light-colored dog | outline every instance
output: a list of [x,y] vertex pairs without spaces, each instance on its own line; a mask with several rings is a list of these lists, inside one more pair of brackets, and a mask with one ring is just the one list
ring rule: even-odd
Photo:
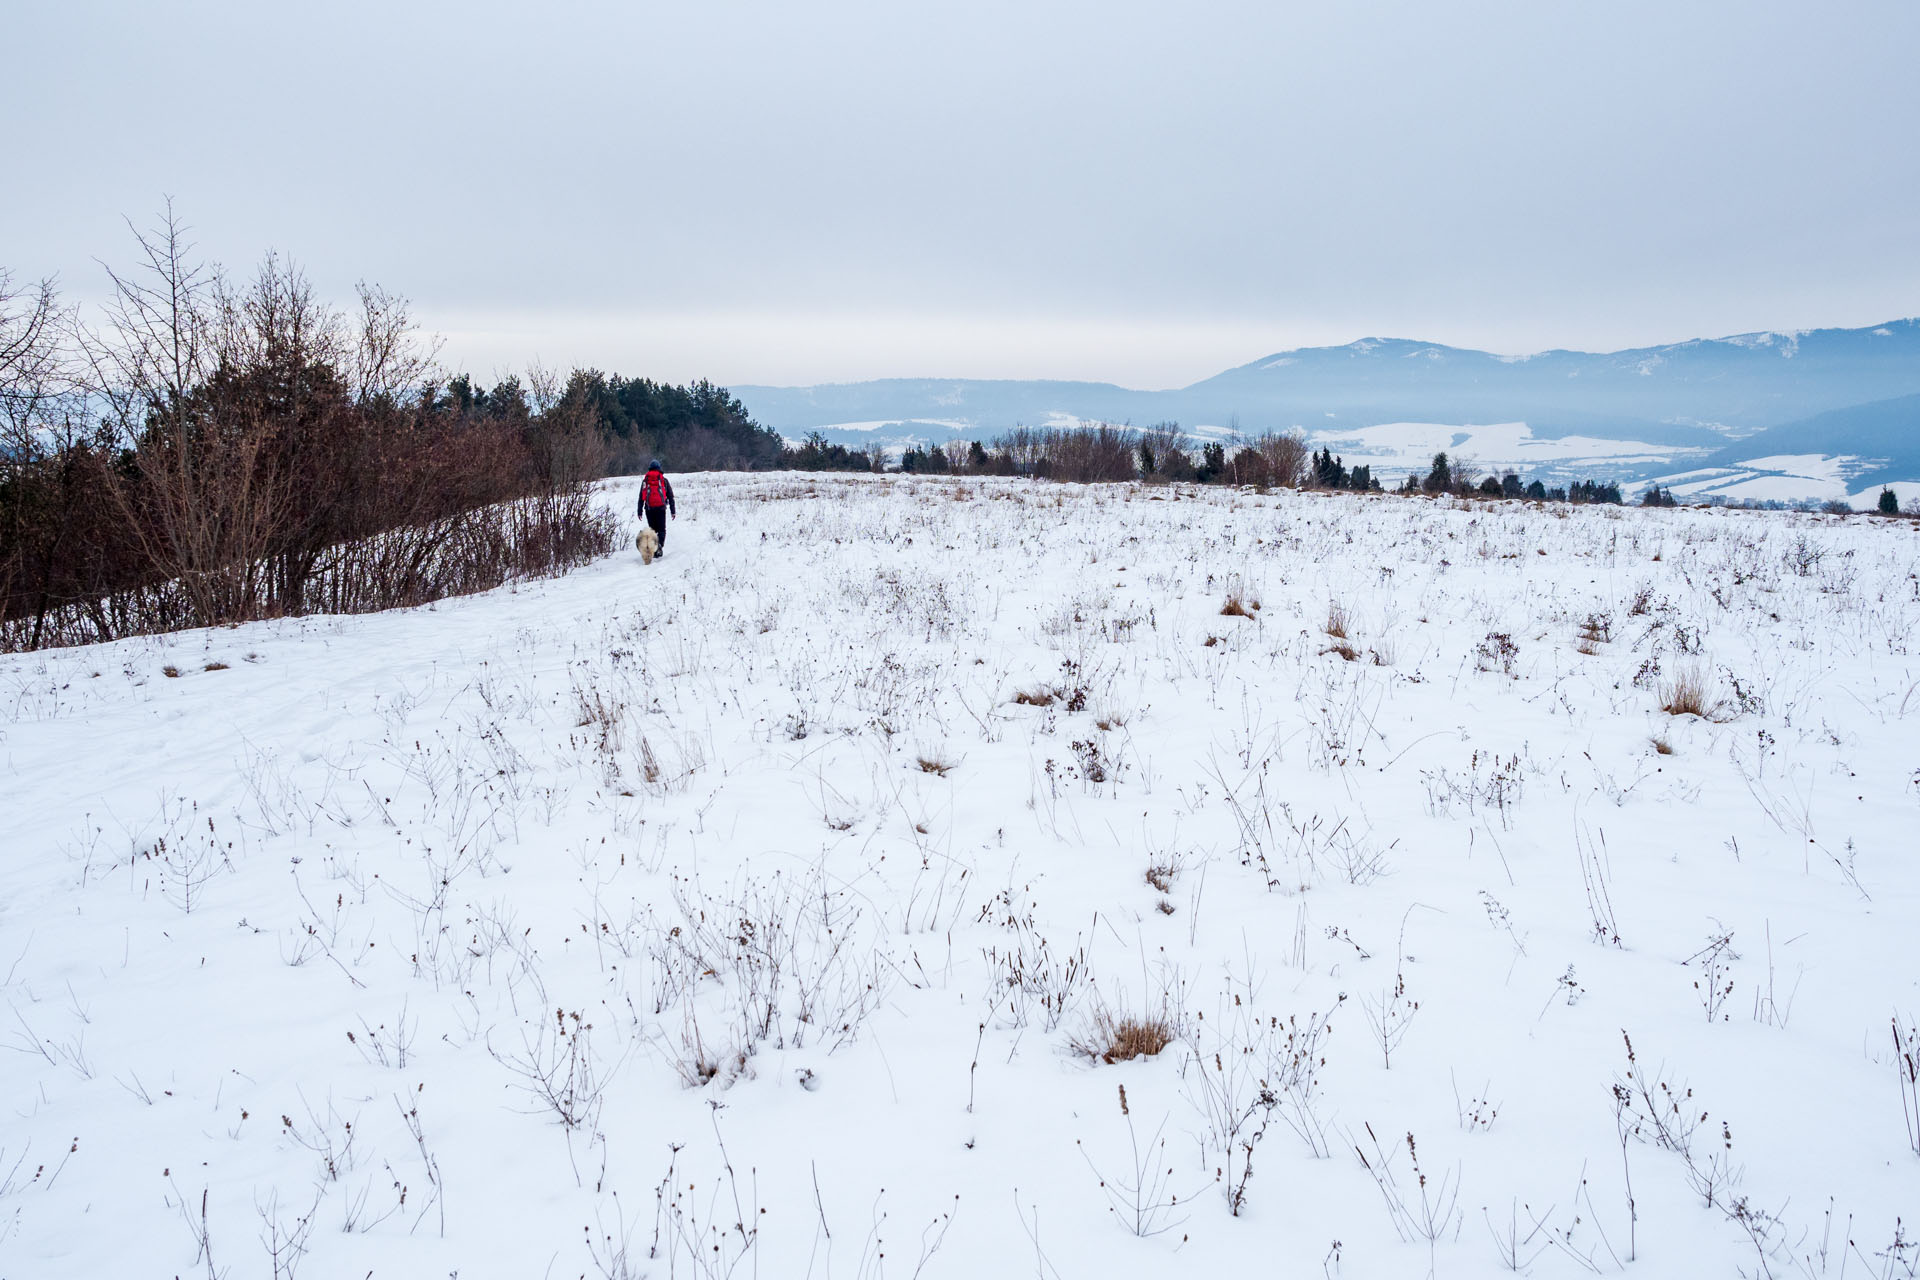
[[658,553],[659,545],[659,537],[651,527],[643,525],[636,538],[636,548],[640,554],[644,565],[650,565]]

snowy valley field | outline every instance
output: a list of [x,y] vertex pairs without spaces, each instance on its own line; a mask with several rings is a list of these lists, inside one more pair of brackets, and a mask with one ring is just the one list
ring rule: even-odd
[[[1920,929],[1920,527],[1909,521],[963,479],[685,476],[665,558],[647,568],[630,549],[570,575],[409,611],[264,623],[0,659],[0,1277],[518,1278],[1313,1276],[1913,1277],[1920,1268]],[[604,497],[632,532],[633,485],[609,482]]]

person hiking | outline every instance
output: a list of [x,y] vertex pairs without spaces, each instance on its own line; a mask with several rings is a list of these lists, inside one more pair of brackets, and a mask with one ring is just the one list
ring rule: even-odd
[[657,536],[656,556],[664,554],[667,520],[670,513],[677,520],[677,510],[672,486],[669,480],[665,477],[658,459],[652,459],[649,464],[640,487],[638,511]]

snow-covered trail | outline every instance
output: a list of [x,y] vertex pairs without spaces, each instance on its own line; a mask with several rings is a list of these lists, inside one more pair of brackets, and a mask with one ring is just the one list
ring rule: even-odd
[[[1911,1274],[1893,1220],[1920,1216],[1920,1161],[1903,1126],[1889,1019],[1920,1014],[1915,818],[1920,815],[1920,542],[1911,523],[1757,513],[1631,511],[991,481],[689,476],[661,563],[625,552],[563,578],[386,615],[292,620],[0,659],[0,1221],[0,1275],[913,1275],[1159,1273],[1493,1274],[1510,1258],[1537,1275],[1841,1274],[1850,1214],[1854,1274]],[[1164,1014],[1177,1040],[1156,1057],[1106,1066],[1073,1051],[1105,1013]],[[1691,1133],[1654,1133],[1636,1078],[1693,1090]],[[1680,677],[1700,680],[1710,717],[1670,717],[1658,705]]]

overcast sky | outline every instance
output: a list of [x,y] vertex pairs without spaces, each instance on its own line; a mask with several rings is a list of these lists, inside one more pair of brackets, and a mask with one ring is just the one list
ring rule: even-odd
[[206,256],[245,269],[270,247],[290,252],[331,296],[365,277],[409,296],[454,363],[486,375],[538,359],[676,379],[795,384],[883,376],[1065,377],[1177,386],[1281,348],[1390,334],[1518,353],[1556,346],[1602,349],[1758,329],[1868,324],[1920,311],[1920,3],[1753,0],[1240,3],[840,0],[811,3],[183,3],[14,0],[0,20],[8,177],[0,211],[0,263],[90,297],[131,248],[123,217],[146,222],[170,193]]

